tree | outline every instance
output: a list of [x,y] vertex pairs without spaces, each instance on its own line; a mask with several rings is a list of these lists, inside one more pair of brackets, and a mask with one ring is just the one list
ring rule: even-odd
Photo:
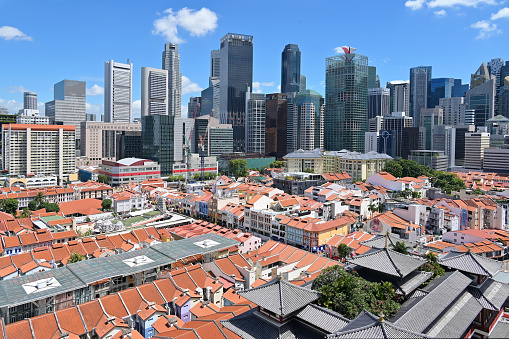
[[403,241],[397,241],[393,246],[393,248],[392,249],[397,252],[404,254],[409,254],[409,249]]
[[285,166],[285,162],[283,161],[274,161],[269,164],[269,168],[283,168]]
[[106,199],[104,200],[103,200],[101,204],[103,211],[108,210],[110,209],[112,204],[112,200],[110,199]]
[[30,217],[31,213],[29,209],[28,208],[24,208],[20,214],[19,213],[19,218],[26,218]]
[[348,258],[350,254],[351,250],[346,244],[342,243],[337,248],[339,259]]
[[436,176],[432,178],[431,183],[436,187],[441,189],[449,194],[453,191],[458,191],[466,188],[464,181],[459,178],[456,174],[445,172],[438,172]]
[[44,195],[42,191],[39,191],[34,199],[35,203],[36,201],[37,206],[41,205],[41,204],[46,201],[45,200]]
[[244,159],[234,159],[229,161],[229,172],[233,174],[236,177],[243,177],[247,176],[248,172],[247,171],[247,161]]
[[100,183],[102,183],[107,184],[108,182],[108,177],[106,175],[100,174],[98,176],[98,180],[96,180]]
[[402,177],[403,169],[399,162],[394,160],[390,160],[385,164],[384,171],[389,173],[395,177],[397,178]]
[[58,213],[60,210],[60,208],[58,204],[54,203],[47,203],[45,207],[47,212],[54,212]]
[[433,273],[432,279],[436,278],[437,277],[445,275],[445,271],[443,267],[438,263],[438,255],[437,255],[430,251],[422,256],[427,260],[427,263],[422,266],[419,270]]
[[376,283],[370,282],[358,276],[357,272],[351,272],[347,271],[342,267],[337,265],[332,267],[324,269],[322,274],[315,279],[312,286],[313,289],[321,292],[321,296],[318,301],[318,304],[333,310],[341,314],[350,319],[354,318],[364,309],[374,314],[378,314],[383,313],[386,317],[396,313],[400,306],[399,300],[394,291],[392,284],[389,282]]
[[72,253],[68,261],[68,263],[73,263],[81,261],[85,259],[85,256],[75,252],[76,253]]
[[312,169],[308,168],[307,168],[303,171],[306,173],[314,174],[314,171]]
[[485,192],[479,188],[475,188],[472,192],[472,194],[479,195],[483,195]]
[[28,203],[28,209],[32,211],[34,211],[38,209],[38,205],[36,201],[34,200],[33,200]]
[[12,215],[16,218],[18,206],[18,200],[13,198],[7,198],[9,199],[5,199],[3,205],[3,211]]

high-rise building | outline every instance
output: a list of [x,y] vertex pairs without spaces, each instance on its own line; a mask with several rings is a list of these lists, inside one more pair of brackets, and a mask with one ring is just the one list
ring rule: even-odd
[[271,94],[267,94],[265,98],[266,102],[265,127],[265,154],[273,156],[277,158],[281,158],[288,153],[287,150],[287,123],[288,101],[287,95],[282,93],[275,93]]
[[220,82],[218,77],[209,77],[209,87],[205,89],[201,92],[201,105],[200,110],[202,115],[209,115],[214,109],[213,117],[219,119],[220,117]]
[[[401,156],[402,148],[403,132],[404,128],[412,127],[412,118],[407,116],[404,112],[394,112],[389,116],[384,116],[383,121],[383,127],[380,136],[382,139],[387,138],[383,133],[383,131],[388,131],[391,135],[391,140],[394,140],[394,145],[390,146],[394,148],[394,152],[387,153],[396,158]],[[384,152],[384,150],[380,148],[380,152]]]
[[404,127],[402,132],[401,147],[401,157],[406,160],[411,153],[411,152],[415,150],[423,149],[422,141],[424,140],[425,128],[421,127]]
[[68,80],[64,80],[54,85],[54,100],[46,103],[45,106],[45,115],[50,118],[50,122],[54,124],[73,125],[75,126],[77,148],[79,148],[80,130],[80,126],[81,122],[86,121],[86,83],[82,81]]
[[301,53],[297,44],[287,44],[284,49],[282,53],[281,74],[281,93],[297,93],[301,91],[300,87],[301,73],[300,75],[301,63]]
[[29,92],[24,92],[24,107],[22,108],[26,109],[37,110],[37,93]]
[[390,115],[391,111],[390,106],[390,90],[386,88],[369,88],[368,91],[368,119],[374,118],[376,116],[381,116]]
[[288,104],[287,131],[287,148],[290,153],[298,149],[309,150],[319,148],[323,149],[324,137],[324,99],[320,94],[312,90],[305,90],[297,94],[292,102]]
[[265,95],[260,93],[252,93],[250,87],[246,95],[246,106],[245,110],[246,114],[245,132],[246,140],[246,153],[254,153],[265,154],[265,112],[266,108]]
[[123,123],[130,123],[132,120],[132,83],[133,67],[132,63],[123,64],[111,60],[105,62],[105,77],[104,100],[104,122]]
[[432,150],[432,132],[434,127],[443,125],[443,110],[440,108],[430,108],[428,109],[421,109],[420,114],[420,121],[419,126],[425,128],[426,130],[425,138],[423,142],[424,148],[426,150]]
[[142,115],[142,157],[158,162],[161,167],[161,174],[163,176],[172,174],[175,155],[174,154],[174,140],[175,116],[161,115],[156,114],[154,115]]
[[465,160],[465,137],[467,133],[475,132],[475,127],[473,124],[471,125],[455,126],[455,139],[456,143],[455,148],[455,166],[463,167]]
[[339,150],[346,149],[350,151],[356,151],[360,152],[364,151],[364,140],[367,129],[367,114],[368,106],[367,102],[368,92],[368,57],[359,54],[351,53],[356,50],[352,48],[345,48],[348,53],[327,58],[326,61],[326,90],[324,123],[327,127],[324,131],[324,146],[326,150]]
[[306,77],[303,75],[301,75],[300,78],[300,91],[303,91],[307,89],[306,87],[307,81]]
[[384,117],[382,116],[376,116],[368,120],[368,132],[378,132],[383,129],[383,121]]
[[168,100],[168,71],[166,70],[152,68],[146,67],[142,67],[141,72],[141,116],[162,115],[169,115]]
[[178,51],[178,45],[173,43],[165,43],[165,49],[162,54],[162,69],[167,70],[168,72],[168,115],[180,118],[181,114],[182,79],[182,75],[180,71],[180,55]]
[[405,112],[406,114],[410,114],[409,105],[409,81],[392,81],[387,83],[386,87],[390,90],[390,106],[391,112]]
[[26,175],[32,173],[46,175],[55,175],[62,179],[64,175],[74,173],[76,169],[75,125],[36,125],[14,124],[4,124],[2,127],[2,143],[4,147],[2,154],[2,168],[8,170],[10,175]]
[[188,105],[188,118],[194,118],[196,111],[196,117],[202,116],[201,115],[201,97],[190,97]]
[[476,132],[472,133],[465,133],[465,154],[464,167],[470,169],[481,169],[483,165],[484,153],[484,148],[489,148],[490,144],[490,134],[483,132]]
[[231,125],[227,124],[220,124],[218,119],[208,116],[203,116],[195,119],[194,138],[194,148],[196,153],[201,154],[200,143],[200,137],[202,138],[204,145],[204,156],[218,156],[224,154],[231,154],[233,151],[233,130]]
[[379,87],[379,83],[378,85],[377,81],[376,66],[368,66],[368,90],[373,88],[377,88]]
[[494,79],[489,71],[488,66],[483,62],[476,72],[473,74],[471,74],[471,76],[470,89],[474,89],[476,87],[489,81]]
[[210,77],[215,77],[219,78],[220,74],[220,50],[212,50],[211,53],[211,66]]
[[410,97],[409,107],[410,111],[410,116],[413,117],[414,126],[419,126],[420,118],[420,110],[424,108],[428,108],[430,106],[428,104],[430,100],[431,90],[431,86],[432,66],[420,66],[418,67],[414,67],[410,69],[410,83],[409,87]]
[[454,79],[453,93],[453,97],[464,97],[469,88],[469,84],[462,84],[462,79]]
[[454,96],[454,78],[432,78],[431,81],[431,92],[429,101],[428,106],[429,108],[433,108],[438,105],[441,98],[450,98]]
[[233,125],[234,139],[234,152],[245,152],[245,142],[246,138],[245,133],[246,128],[245,124],[246,92],[248,87],[252,89],[253,67],[253,37],[248,35],[228,33],[220,40],[220,122]]
[[454,126],[461,125],[465,125],[465,111],[466,107],[464,101],[464,97],[452,97],[450,98],[440,98],[439,101],[438,107],[442,108],[443,112],[444,121],[444,125]]
[[91,121],[81,122],[81,137],[82,143],[80,151],[80,155],[86,158],[89,165],[96,165],[100,164],[102,160],[114,161],[120,158],[117,153],[118,149],[118,137],[124,132],[137,133],[140,137],[142,128],[141,124],[129,123],[112,123]]
[[379,132],[366,132],[365,135],[365,148],[364,153],[373,152],[378,152],[379,138]]
[[467,105],[468,109],[472,109],[475,111],[474,116],[474,122],[476,126],[485,126],[486,121],[494,116],[495,108],[495,103],[496,85],[494,79],[489,79],[482,83],[481,84],[479,78],[476,82],[476,86],[467,91],[465,101]]
[[447,156],[447,168],[451,169],[451,168],[455,167],[455,162],[456,154],[455,156],[456,138],[456,131],[454,127],[450,126],[441,125],[433,127],[432,131],[431,150],[436,151],[443,151],[445,156]]

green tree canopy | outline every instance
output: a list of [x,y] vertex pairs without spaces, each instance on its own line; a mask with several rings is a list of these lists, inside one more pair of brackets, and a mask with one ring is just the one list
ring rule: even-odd
[[98,181],[99,183],[103,183],[107,184],[108,182],[108,177],[106,175],[100,174],[98,176]]
[[341,259],[346,258],[349,256],[351,251],[350,246],[349,248],[347,244],[341,243],[338,247],[337,249],[339,258]]
[[60,208],[58,204],[54,203],[47,203],[45,207],[47,212],[57,212],[57,214],[60,210]]
[[398,177],[402,177],[403,169],[399,162],[394,160],[391,160],[387,162],[383,170],[391,174],[395,177],[400,178]]
[[244,159],[234,159],[229,161],[229,172],[233,174],[236,178],[241,177],[247,176],[248,173],[247,168],[247,161]]
[[397,241],[393,246],[393,248],[392,249],[397,252],[404,254],[409,254],[409,249],[406,245],[405,242],[401,241]]
[[283,168],[285,165],[285,161],[274,161],[269,164],[269,168]]
[[108,210],[110,209],[112,204],[112,200],[110,199],[106,199],[101,202],[101,205],[103,209],[103,211]]
[[29,209],[28,208],[24,208],[20,214],[19,213],[19,218],[26,218],[30,217],[31,213]]
[[16,217],[18,206],[18,200],[13,198],[7,198],[9,199],[5,199],[3,203],[3,211],[12,215],[15,217]]
[[435,177],[433,177],[431,181],[434,186],[449,194],[453,191],[458,191],[466,188],[464,181],[459,178],[456,174],[447,172],[437,172]]
[[326,307],[341,314],[350,319],[354,318],[364,309],[374,314],[378,314],[383,313],[386,317],[396,313],[400,306],[398,299],[390,282],[374,283],[366,280],[358,276],[357,272],[348,272],[342,267],[337,265],[324,269],[322,274],[315,279],[313,283],[312,288],[323,293],[318,301],[319,305]]
[[75,252],[76,253],[72,253],[68,261],[68,263],[73,263],[81,261],[85,259],[85,256]]
[[38,205],[36,201],[34,200],[33,200],[28,203],[28,209],[32,211],[34,211],[38,209]]

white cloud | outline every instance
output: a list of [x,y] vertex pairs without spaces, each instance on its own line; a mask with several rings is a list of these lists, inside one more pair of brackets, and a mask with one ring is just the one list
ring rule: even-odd
[[23,86],[21,85],[19,86],[8,86],[8,91],[11,93],[21,93],[29,91]]
[[0,99],[0,106],[6,107],[9,113],[19,113],[17,112],[21,109],[23,109],[23,103],[15,100],[8,100]]
[[497,25],[486,20],[482,20],[475,23],[470,26],[470,27],[475,29],[479,29],[479,32],[476,38],[477,39],[484,39],[489,37],[493,35],[502,33],[502,31],[501,30],[497,28]]
[[498,3],[497,1],[493,0],[433,0],[427,3],[427,5],[432,8],[441,7],[450,7],[459,6],[472,7],[476,7],[483,4],[490,5],[497,5]]
[[[263,93],[263,91],[262,87],[272,87],[276,86],[275,82],[273,81],[269,82],[253,82],[252,85],[252,91],[255,93]],[[281,93],[281,88],[279,84],[277,88],[279,93],[280,91]]]
[[184,76],[182,76],[182,93],[183,95],[195,92],[199,92],[203,90],[197,83],[193,83],[188,77]]
[[95,83],[92,87],[86,90],[86,95],[88,96],[92,96],[103,95],[104,93],[104,88],[96,84]]
[[151,34],[164,36],[169,41],[176,43],[181,43],[186,41],[178,36],[178,27],[179,26],[188,31],[191,36],[203,36],[210,32],[214,31],[217,26],[217,21],[218,19],[216,13],[207,8],[204,7],[197,11],[186,7],[176,12],[175,12],[170,8],[164,11],[167,15],[154,21],[154,29]]
[[442,10],[436,11],[435,10],[434,15],[438,17],[443,17],[447,15],[447,12],[446,11],[442,9]]
[[24,40],[33,41],[32,37],[28,36],[22,32],[17,28],[9,26],[4,26],[0,27],[0,38],[2,38],[6,40]]
[[137,100],[132,103],[132,114],[137,116],[141,116],[141,100]]
[[95,105],[96,104],[91,104],[87,102],[86,105],[86,113],[96,114],[99,115],[103,113],[103,104]]
[[498,12],[491,15],[491,20],[495,20],[503,18],[509,18],[509,8],[507,7],[501,8]]
[[[425,2],[425,0],[409,0],[405,2],[405,6],[411,9],[412,10],[417,10],[422,8]],[[339,50],[338,53],[340,53]]]
[[383,59],[383,62],[386,63],[390,62],[391,60],[391,59],[386,57],[386,58]]

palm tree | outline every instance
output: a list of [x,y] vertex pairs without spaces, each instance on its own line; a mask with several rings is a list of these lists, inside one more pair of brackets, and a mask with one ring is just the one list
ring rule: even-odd
[[397,241],[393,246],[393,248],[392,249],[397,252],[404,254],[409,254],[409,249],[403,241]]
[[438,255],[430,251],[422,256],[430,263],[438,263]]

